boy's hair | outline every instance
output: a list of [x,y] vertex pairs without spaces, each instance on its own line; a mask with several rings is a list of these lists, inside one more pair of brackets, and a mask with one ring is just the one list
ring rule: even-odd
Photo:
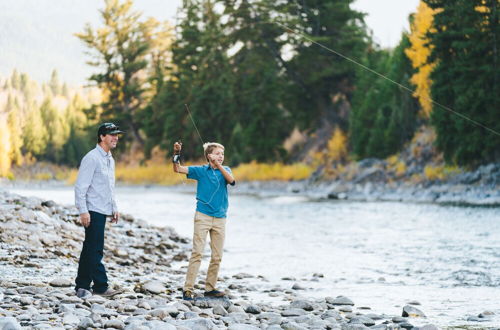
[[207,161],[209,161],[208,156],[209,153],[210,155],[215,148],[220,148],[223,150],[225,149],[223,145],[215,142],[208,142],[203,144],[204,154]]

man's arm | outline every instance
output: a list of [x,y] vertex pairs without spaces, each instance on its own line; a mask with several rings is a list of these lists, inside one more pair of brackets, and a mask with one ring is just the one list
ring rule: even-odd
[[87,228],[90,224],[90,216],[87,208],[86,199],[86,195],[92,181],[93,176],[97,165],[94,159],[87,155],[82,160],[79,170],[77,180],[75,186],[75,203],[80,215],[80,220],[82,224]]

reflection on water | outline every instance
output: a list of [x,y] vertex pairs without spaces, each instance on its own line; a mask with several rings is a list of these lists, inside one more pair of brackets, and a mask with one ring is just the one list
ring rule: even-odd
[[[299,196],[285,196],[263,199],[234,193],[237,189],[232,188],[228,218],[227,237],[221,275],[231,275],[241,272],[264,276],[273,282],[290,288],[293,283],[282,281],[283,276],[293,277],[310,289],[303,294],[318,297],[345,295],[354,300],[357,305],[372,306],[375,312],[400,314],[402,306],[413,299],[419,301],[430,322],[436,324],[464,324],[468,316],[491,310],[500,318],[500,261],[500,209],[377,202],[362,203],[345,201],[325,202],[310,201]],[[193,192],[171,188],[118,187],[117,192],[120,210],[159,226],[173,226],[182,235],[191,236],[195,202]],[[11,189],[16,193],[52,199],[62,204],[73,204],[73,194],[70,187],[44,189]],[[310,281],[314,273],[322,273],[325,277],[316,282]]]

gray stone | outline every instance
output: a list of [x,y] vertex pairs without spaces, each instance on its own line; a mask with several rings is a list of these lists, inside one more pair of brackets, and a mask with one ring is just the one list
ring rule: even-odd
[[354,317],[348,322],[353,324],[358,323],[362,324],[366,326],[370,326],[375,325],[375,321],[365,316],[357,316],[355,317]]
[[197,330],[214,329],[216,327],[214,323],[211,320],[203,318],[194,318],[196,319],[182,320],[178,321],[177,324],[184,327],[195,330]]
[[148,315],[159,318],[159,319],[163,319],[169,316],[175,317],[179,314],[179,310],[174,306],[164,306],[166,307],[158,308],[148,312]]
[[329,310],[325,312],[321,315],[322,320],[323,319],[333,318],[338,321],[342,319],[342,317],[338,311],[334,310]]
[[75,315],[71,313],[65,313],[63,316],[62,320],[63,324],[68,325],[75,325],[80,323],[80,318]]
[[404,322],[399,324],[400,327],[405,329],[410,330],[415,327],[411,324],[407,322]]
[[418,329],[413,328],[416,330],[438,330],[440,329],[436,326],[431,324],[428,324],[421,327],[416,328]]
[[244,324],[233,324],[228,327],[228,330],[260,330],[260,328],[252,325]]
[[231,301],[226,297],[222,298],[198,298],[193,301],[193,305],[194,305],[201,308],[212,308],[218,305],[222,306],[226,309],[228,309],[231,304]]
[[305,330],[308,329],[294,322],[288,322],[281,325],[282,329],[287,330]]
[[290,305],[292,308],[296,308],[303,309],[307,311],[312,311],[314,310],[314,306],[309,302],[305,300],[293,300]]
[[173,325],[169,323],[156,320],[151,321],[146,323],[148,329],[157,330],[176,330],[176,327]]
[[291,308],[281,312],[281,315],[285,317],[291,317],[305,315],[307,314],[305,310],[298,308]]
[[164,284],[162,282],[153,280],[154,281],[149,281],[143,284],[143,286],[142,286],[145,291],[155,294],[159,294],[164,293],[166,292],[166,288]]
[[213,308],[213,313],[217,315],[225,316],[228,315],[228,311],[222,306],[220,305],[218,305]]
[[104,324],[104,328],[125,329],[125,325],[123,321],[116,319],[112,319],[107,321]]
[[255,305],[250,305],[245,308],[245,312],[248,313],[253,314],[257,314],[261,313],[261,308],[259,306]]
[[270,324],[279,324],[282,322],[282,318],[280,314],[273,312],[264,312],[257,316],[257,320],[265,320]]
[[229,313],[243,313],[245,312],[243,308],[240,306],[232,305],[227,309]]
[[94,323],[91,318],[85,317],[81,319],[78,325],[78,329],[85,329],[94,327]]
[[5,330],[22,330],[22,327],[14,317],[0,317],[0,329]]
[[420,310],[415,307],[408,305],[407,305],[403,307],[402,317],[421,317],[425,318],[426,317],[424,313]]
[[305,288],[298,283],[294,283],[292,287],[293,290],[305,290]]
[[333,305],[354,305],[354,302],[350,299],[344,296],[339,296],[335,298],[328,297],[326,298],[326,302]]

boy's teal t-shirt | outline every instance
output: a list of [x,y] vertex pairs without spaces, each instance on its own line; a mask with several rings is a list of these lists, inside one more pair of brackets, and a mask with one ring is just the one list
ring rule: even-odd
[[[201,166],[188,166],[188,171],[187,178],[197,180],[197,193],[196,197],[197,201],[197,205],[196,210],[207,215],[219,218],[226,218],[226,215],[228,207],[228,199],[227,182],[220,171],[217,169],[213,169],[208,165],[203,165]],[[229,167],[224,166],[224,169],[230,173],[232,173]]]

